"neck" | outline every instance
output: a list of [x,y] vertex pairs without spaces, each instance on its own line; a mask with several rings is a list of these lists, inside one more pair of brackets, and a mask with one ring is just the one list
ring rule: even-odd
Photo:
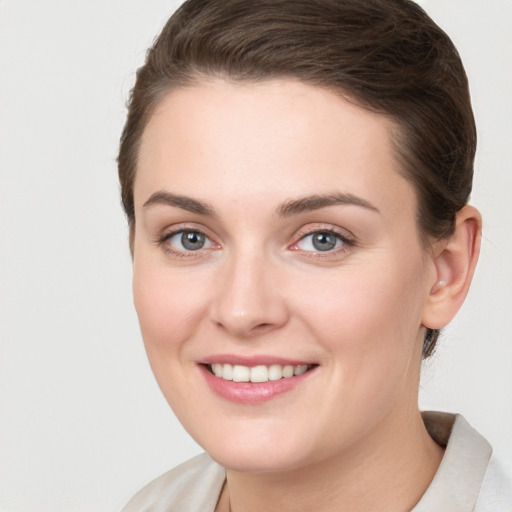
[[259,512],[263,509],[267,512],[304,512],[314,510],[326,512],[345,512],[357,510],[361,512],[387,512],[410,511],[417,503],[431,482],[442,459],[443,450],[429,437],[418,410],[400,416],[396,415],[383,423],[374,434],[349,450],[305,467],[283,473],[244,473],[227,470],[227,480],[217,508],[217,512]]

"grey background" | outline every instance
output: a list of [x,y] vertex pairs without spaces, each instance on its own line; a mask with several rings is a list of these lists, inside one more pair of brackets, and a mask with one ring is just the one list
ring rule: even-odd
[[[119,134],[124,120],[124,102],[148,45],[179,2],[159,0],[1,0],[0,11],[0,510],[4,512],[76,512],[115,511],[148,480],[200,451],[176,421],[158,390],[146,360],[131,299],[131,266],[126,237],[126,225],[119,203],[115,159]],[[461,412],[506,456],[512,459],[512,235],[512,132],[511,128],[512,100],[512,2],[508,0],[425,0],[421,3],[457,44],[469,74],[480,135],[473,202],[484,214],[485,230],[481,260],[472,291],[458,318],[447,330],[437,355],[425,366],[420,400],[422,407]]]

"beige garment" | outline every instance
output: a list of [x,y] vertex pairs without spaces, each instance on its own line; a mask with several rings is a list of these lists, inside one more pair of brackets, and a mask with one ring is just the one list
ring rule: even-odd
[[[467,423],[462,416],[444,413],[426,412],[423,416],[426,427],[433,439],[447,448],[440,466],[428,489],[412,512],[512,512],[512,484],[511,479],[492,455],[492,450],[488,442]],[[149,484],[135,495],[121,512],[214,512],[225,478],[225,470],[217,464],[206,454],[202,454],[169,471]]]

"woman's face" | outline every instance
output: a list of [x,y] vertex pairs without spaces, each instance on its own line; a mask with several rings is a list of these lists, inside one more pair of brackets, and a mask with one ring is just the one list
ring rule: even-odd
[[382,441],[415,412],[423,334],[422,317],[435,277],[434,263],[422,248],[416,224],[417,201],[412,186],[400,175],[390,136],[392,126],[386,118],[363,109],[327,91],[290,80],[271,81],[255,84],[237,84],[217,80],[171,91],[152,116],[143,136],[135,188],[136,224],[134,246],[134,299],[149,360],[163,393],[186,429],[218,462],[231,469],[276,472],[296,468]]

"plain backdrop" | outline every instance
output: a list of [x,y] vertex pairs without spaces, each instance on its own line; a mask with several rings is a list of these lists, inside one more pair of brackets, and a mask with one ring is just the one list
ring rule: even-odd
[[[145,357],[131,296],[131,270],[126,224],[119,202],[115,158],[125,112],[124,103],[146,49],[179,2],[168,0],[0,0],[0,511],[5,512],[111,512],[119,510],[129,497],[149,480],[201,450],[180,427],[157,388]],[[505,456],[512,458],[512,72],[512,2],[508,0],[423,0],[422,5],[451,36],[461,52],[470,79],[479,135],[473,203],[481,209],[485,222],[481,260],[469,298],[458,317],[446,331],[436,356],[425,365],[420,400],[422,408],[461,412]]]

